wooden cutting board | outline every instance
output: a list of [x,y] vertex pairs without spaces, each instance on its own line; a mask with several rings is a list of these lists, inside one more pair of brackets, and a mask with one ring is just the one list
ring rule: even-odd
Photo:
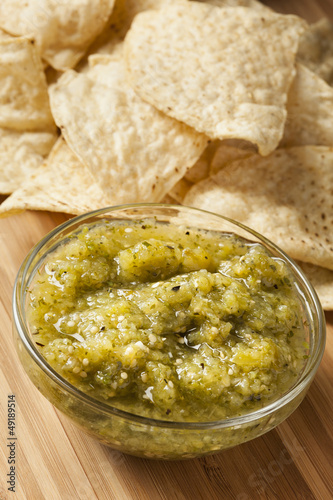
[[[216,455],[205,458],[174,462],[151,461],[124,455],[96,442],[74,426],[62,415],[37,391],[21,368],[13,345],[11,331],[11,297],[14,280],[20,264],[31,247],[50,230],[68,218],[61,214],[29,212],[0,221],[0,500],[105,500],[109,499],[124,500],[205,500],[300,499],[309,500],[313,499],[328,500],[333,498],[333,313],[326,314],[328,335],[325,355],[314,381],[304,401],[288,420],[269,433],[253,441]],[[314,22],[325,15],[333,19],[333,0],[271,0],[264,3],[283,13],[294,13]],[[16,451],[16,494],[8,491],[9,453],[7,419],[8,395],[15,395],[17,432]]]

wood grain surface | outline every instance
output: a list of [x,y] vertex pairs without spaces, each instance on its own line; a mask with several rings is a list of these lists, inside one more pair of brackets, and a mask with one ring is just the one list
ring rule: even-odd
[[[50,230],[68,218],[61,214],[27,212],[0,222],[0,500],[109,500],[199,500],[306,499],[329,500],[333,498],[333,313],[326,314],[327,324],[327,345],[324,357],[314,381],[304,401],[288,420],[269,433],[255,440],[216,455],[187,461],[169,462],[146,460],[124,455],[98,443],[76,428],[37,391],[20,366],[12,341],[11,308],[11,297],[14,280],[20,264],[31,247]],[[283,13],[294,13],[314,22],[325,15],[333,19],[333,0],[271,0],[264,3]],[[9,472],[7,438],[7,401],[10,394],[15,394],[17,431],[16,456],[16,494],[8,491],[7,476]]]

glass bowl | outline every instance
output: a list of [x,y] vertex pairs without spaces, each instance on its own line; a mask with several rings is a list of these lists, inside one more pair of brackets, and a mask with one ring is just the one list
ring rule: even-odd
[[[162,459],[182,459],[196,457],[226,449],[260,436],[278,425],[292,413],[302,401],[313,379],[322,357],[325,344],[325,320],[321,305],[313,288],[299,267],[282,251],[262,236],[237,222],[215,214],[187,207],[158,204],[137,204],[112,207],[96,211],[75,218],[61,225],[46,236],[34,247],[23,262],[16,279],[13,296],[13,331],[19,357],[26,372],[39,391],[57,408],[81,428],[103,443],[123,452],[142,457]],[[278,399],[264,407],[244,415],[212,422],[177,422],[158,420],[134,415],[93,398],[74,387],[50,366],[37,349],[32,339],[26,316],[27,293],[35,275],[42,266],[46,257],[74,231],[78,230],[81,225],[96,222],[102,219],[127,221],[141,220],[154,218],[160,222],[229,233],[235,233],[249,241],[262,243],[273,256],[281,258],[289,264],[301,301],[307,340],[309,345],[308,356],[303,370],[294,385]]]

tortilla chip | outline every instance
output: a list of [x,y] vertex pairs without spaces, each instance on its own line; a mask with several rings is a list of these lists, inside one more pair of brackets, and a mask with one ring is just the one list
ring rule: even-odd
[[111,16],[105,28],[89,47],[85,56],[79,64],[77,68],[77,72],[88,72],[90,66],[88,60],[90,56],[95,54],[102,55],[115,55],[122,52],[123,40],[130,25],[128,25],[128,19],[126,6],[127,4],[127,0],[116,0],[114,6]]
[[38,51],[35,45],[34,39],[25,37],[19,38],[10,37],[0,41],[0,127],[11,128],[16,130],[55,129],[55,125],[51,113],[46,80]]
[[216,173],[232,161],[247,157],[257,152],[255,146],[245,141],[228,139],[223,141],[217,140],[210,143],[194,166],[185,174],[184,179],[190,183],[195,184]]
[[324,18],[311,25],[307,31],[301,36],[297,57],[298,61],[314,72],[321,78],[325,80],[329,85],[333,85],[333,23],[328,18]]
[[113,204],[122,203],[160,201],[183,176],[187,169],[195,163],[207,144],[207,138],[189,127],[166,116],[140,99],[126,82],[123,62],[115,57],[100,56],[100,64],[94,64],[89,73],[81,75],[71,71],[66,73],[50,91],[52,112],[69,145],[81,160],[94,174]]
[[171,190],[168,194],[179,204],[183,204],[184,199],[186,195],[190,189],[193,185],[193,183],[188,180],[184,177],[184,178],[180,179],[177,183]]
[[211,141],[208,145],[197,162],[196,162],[194,166],[190,168],[190,170],[186,173],[184,178],[191,183],[196,183],[208,177],[210,173],[210,167],[212,160],[221,141]]
[[12,215],[28,209],[61,212],[72,214],[80,214],[110,205],[107,199],[90,171],[78,159],[70,149],[61,137],[54,147],[49,157],[30,179],[0,205],[0,217]]
[[55,84],[62,75],[64,73],[57,70],[56,70],[50,66],[48,66],[45,70],[45,74],[48,87],[49,86]]
[[298,261],[297,264],[299,265],[306,275],[315,289],[322,305],[323,309],[328,310],[333,310],[333,271],[317,266],[311,264]]
[[315,264],[333,270],[333,238],[332,234],[333,220],[333,148],[308,146],[285,149],[281,149],[264,158],[256,155],[229,164],[217,174],[191,188],[184,200],[184,204],[216,212],[239,221],[252,228],[273,241],[295,259]]
[[29,179],[42,163],[52,149],[57,137],[55,133],[35,131],[27,132],[19,132],[0,128],[0,193],[5,194],[10,194],[16,189],[20,187],[23,182]]
[[265,6],[258,1],[256,0],[196,0],[202,3],[205,3],[219,7],[246,7],[250,8],[264,12],[272,12],[272,11],[269,7]]
[[179,205],[179,204],[171,195],[167,194],[161,201],[161,203],[168,204],[170,204],[175,205],[173,204]]
[[196,2],[190,2],[180,5],[142,13],[135,18],[125,40],[125,55],[128,67],[130,82],[141,97],[169,115],[216,139],[235,138],[247,140],[258,145],[260,154],[267,155],[276,148],[282,136],[286,115],[285,105],[289,88],[295,73],[294,60],[300,34],[304,28],[304,21],[294,16],[284,16],[270,13],[266,15],[245,7],[221,8]]
[[127,28],[128,30],[135,16],[140,13],[144,11],[152,9],[155,10],[159,10],[167,6],[176,5],[186,4],[188,0],[126,0],[126,11],[128,22]]
[[172,189],[169,193],[173,200],[180,204],[183,204],[186,195],[193,185],[208,177],[211,173],[212,163],[220,147],[222,147],[223,141],[216,141],[210,142],[196,163],[188,171],[185,175]]
[[89,46],[106,25],[114,5],[114,0],[78,0],[65,2],[57,0],[27,0],[23,2],[19,0],[1,0],[0,7],[0,26],[6,31],[14,35],[34,35],[41,50],[42,56],[48,63],[56,69],[62,70],[74,67],[84,54]]
[[214,175],[229,164],[234,161],[246,158],[256,153],[253,147],[250,143],[242,143],[235,141],[227,140],[220,143],[215,153],[210,165],[210,169],[209,174]]
[[11,38],[12,37],[0,28],[0,41],[7,40]]
[[0,193],[8,194],[12,192],[34,173],[49,153],[57,138],[56,127],[50,109],[47,85],[39,54],[33,38],[26,37],[16,38],[9,35],[0,38]]
[[280,145],[285,146],[312,145],[322,145],[333,146],[333,129],[332,125],[333,107],[333,89],[327,83],[314,73],[300,64],[296,64],[297,72],[288,95],[287,112],[288,112],[284,135]]
[[151,9],[159,9],[166,5],[173,3],[179,3],[189,1],[187,0],[116,0],[111,17],[106,27],[90,47],[84,60],[83,59],[83,64],[78,67],[78,70],[86,72],[89,68],[87,61],[88,57],[95,54],[104,55],[122,55],[123,41],[129,29],[134,18],[139,13]]

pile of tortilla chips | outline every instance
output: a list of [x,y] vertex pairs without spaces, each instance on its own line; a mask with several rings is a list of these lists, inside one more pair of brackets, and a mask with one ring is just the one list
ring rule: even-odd
[[0,205],[0,216],[12,215],[26,209],[47,210],[78,214],[106,206],[139,202],[163,202],[183,204],[205,209],[236,219],[269,238],[297,260],[316,288],[325,309],[333,309],[333,86],[333,26],[326,18],[310,26],[297,16],[277,14],[256,0],[77,0],[70,2],[55,0],[26,0],[23,5],[17,0],[2,0],[0,7],[0,194],[11,195]]

